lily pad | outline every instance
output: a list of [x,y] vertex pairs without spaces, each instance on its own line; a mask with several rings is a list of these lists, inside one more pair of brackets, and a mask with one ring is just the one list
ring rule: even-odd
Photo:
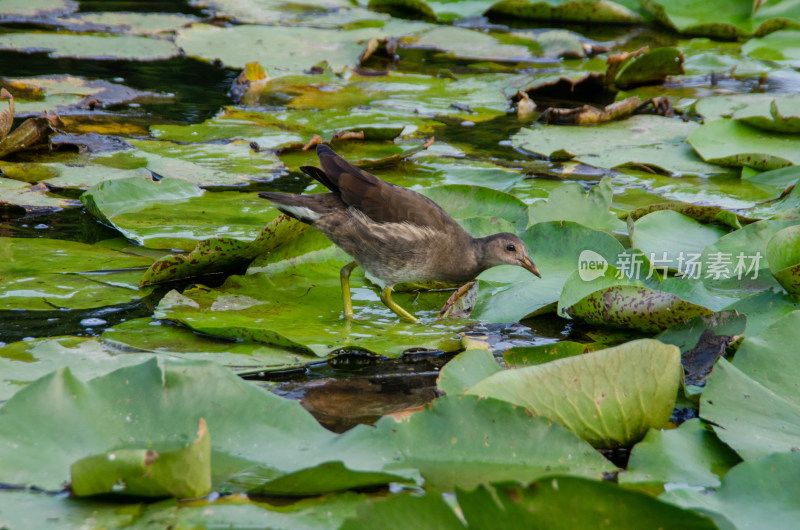
[[642,21],[642,17],[634,11],[629,8],[626,2],[615,2],[604,0],[543,1],[531,0],[501,0],[490,7],[486,14],[493,14],[541,20],[549,20],[566,22],[619,23],[636,23]]
[[278,216],[278,212],[267,203],[255,196],[245,196],[237,192],[205,192],[193,184],[181,179],[158,180],[134,178],[102,182],[83,194],[81,200],[92,214],[117,229],[128,238],[148,248],[178,249],[186,251],[192,250],[200,240],[212,237],[223,237],[245,241],[253,241],[265,224]]
[[[237,377],[214,362],[158,362],[154,359],[139,365],[124,368],[88,382],[79,381],[67,370],[58,370],[26,387],[4,405],[0,425],[3,459],[15,462],[0,471],[0,480],[8,484],[32,485],[51,490],[59,488],[67,477],[70,465],[79,459],[107,451],[145,448],[149,445],[181,444],[187,434],[195,431],[197,418],[204,418],[211,434],[212,488],[257,465],[269,471],[268,479],[274,479],[306,469],[348,459],[340,449],[338,458],[324,455],[337,436],[321,427],[298,403],[283,399]],[[380,465],[362,451],[354,472],[341,465],[338,477],[354,486],[374,484]],[[77,432],[81,435],[62,437],[45,455],[31,440],[41,439],[40,430],[53,428],[62,433]],[[229,406],[248,411],[252,420],[244,420],[241,414],[231,415]],[[401,474],[378,473],[383,484],[388,479],[405,480]],[[319,485],[329,483],[329,473],[321,467],[317,479]],[[105,395],[117,396],[112,400],[98,398]],[[312,458],[301,455],[310,451],[316,455]],[[280,444],[281,439],[294,441]],[[62,403],[54,409],[52,403]]]
[[490,376],[469,389],[468,393],[506,400],[524,407],[538,415],[542,415],[565,426],[595,446],[610,447],[629,444],[639,440],[649,428],[661,428],[671,414],[681,377],[680,354],[676,347],[648,339],[642,339],[604,350],[558,360],[549,363],[506,371]]
[[752,58],[773,62],[780,65],[797,68],[800,64],[800,31],[793,29],[787,30],[777,31],[763,37],[752,39],[743,45],[741,50],[742,54]]
[[123,449],[86,457],[75,462],[71,467],[71,493],[78,497],[101,494],[120,494],[149,497],[160,497],[173,496],[180,499],[201,497],[211,492],[211,455],[209,434],[205,420],[200,418],[197,439],[184,448],[158,451],[152,448],[144,449]]
[[635,285],[615,285],[594,292],[573,305],[565,307],[564,311],[570,316],[597,325],[607,325],[617,327],[627,327],[647,332],[658,332],[689,318],[712,313],[711,309],[685,300],[671,293]]
[[[327,62],[333,70],[339,72],[347,66],[355,67],[364,48],[363,41],[390,36],[385,28],[373,27],[346,30],[305,27],[242,25],[222,28],[206,24],[196,24],[190,27],[179,30],[175,42],[187,55],[209,61],[219,60],[228,67],[243,69],[248,62],[256,61],[264,66],[269,76],[275,77],[302,73],[323,60]],[[425,26],[409,24],[395,26],[409,33]],[[317,42],[318,46],[305,46],[309,42]]]
[[64,310],[71,309],[79,310],[124,304],[143,299],[150,291],[139,291],[136,284],[144,268],[152,263],[151,259],[72,241],[37,238],[0,238],[0,274],[4,280],[0,289],[0,310],[24,309],[30,311]]
[[698,262],[704,248],[714,243],[727,232],[722,229],[704,225],[687,216],[671,210],[661,210],[646,215],[634,222],[631,234],[631,245],[641,250],[649,259],[652,266],[666,276],[667,270],[677,271],[689,277],[698,277],[701,271],[693,269],[693,264]]
[[[24,182],[3,177],[0,177],[0,205],[14,205],[22,207],[27,210],[32,210],[51,209],[55,210],[70,207],[79,206],[80,202],[73,200],[58,196],[50,192],[46,186],[42,185],[30,186]],[[0,164],[0,171],[5,169]]]
[[403,38],[400,43],[400,47],[408,47],[431,48],[444,51],[448,57],[470,60],[481,60],[505,62],[530,62],[535,56],[529,47],[519,44],[507,44],[503,43],[493,35],[466,28],[450,26],[436,26],[430,29]]
[[689,487],[718,487],[729,469],[741,461],[735,453],[718,439],[711,428],[698,419],[692,419],[682,424],[677,430],[651,430],[642,441],[633,447],[626,472],[619,474],[619,484],[643,486],[650,485],[661,492],[665,486],[672,488]]
[[532,418],[529,412],[504,401],[464,395],[439,398],[423,411],[409,416],[407,420],[397,421],[392,418],[384,418],[378,421],[373,432],[366,431],[347,433],[339,439],[342,446],[369,443],[374,446],[393,449],[400,452],[393,463],[387,465],[387,470],[410,468],[417,468],[430,486],[451,491],[456,487],[470,488],[480,484],[501,481],[529,482],[545,476],[564,473],[598,479],[604,473],[615,471],[615,466],[606,460],[588,444],[566,429],[543,418]]
[[[19,117],[36,115],[48,111],[55,111],[61,115],[77,112],[89,113],[89,104],[92,98],[100,102],[104,106],[133,102],[140,98],[153,98],[157,94],[133,89],[123,85],[102,80],[94,80],[68,75],[55,75],[25,78],[17,77],[0,79],[0,85],[15,95],[15,115]],[[165,102],[171,99],[164,95],[159,95]]]
[[503,358],[510,368],[519,368],[524,366],[539,365],[559,359],[580,355],[592,351],[597,348],[585,344],[564,340],[549,344],[534,346],[519,346],[510,348],[503,354]]
[[628,165],[641,165],[679,174],[717,174],[725,172],[723,168],[702,162],[684,141],[695,128],[696,124],[659,116],[639,115],[622,121],[579,127],[554,125],[525,128],[511,138],[515,147],[543,156],[556,159],[573,159],[594,166],[606,168]]
[[770,170],[800,163],[800,134],[767,134],[762,130],[745,124],[738,120],[722,119],[707,123],[692,131],[686,140],[705,161],[727,166],[746,166],[761,170]]
[[800,294],[800,245],[798,241],[800,237],[800,224],[781,229],[770,238],[766,248],[766,256],[771,273],[790,294]]
[[50,58],[70,58],[104,60],[153,61],[168,59],[179,55],[180,51],[171,41],[157,38],[128,35],[95,35],[73,34],[64,32],[56,33],[29,33],[21,32],[0,35],[0,49],[26,52],[47,51]]
[[140,282],[140,286],[194,277],[217,272],[234,270],[245,266],[259,255],[266,253],[305,232],[309,227],[282,214],[275,218],[266,225],[252,242],[226,237],[203,239],[187,254],[170,255],[156,261],[142,276]]
[[646,529],[651,530],[667,528],[674,524],[678,528],[707,529],[716,528],[707,516],[679,509],[643,493],[620,487],[606,481],[595,481],[566,476],[559,476],[551,479],[545,479],[526,487],[518,485],[499,485],[492,487],[483,487],[472,492],[458,491],[459,506],[470,527],[488,528],[498,521],[513,521],[520,528],[591,528],[600,520],[607,521],[610,527],[621,529]]
[[761,458],[775,452],[796,451],[800,437],[800,394],[797,390],[796,380],[800,369],[792,345],[797,342],[800,329],[800,312],[795,310],[755,336],[750,336],[742,343],[732,364],[722,359],[718,361],[708,380],[701,398],[700,414],[703,419],[712,423],[718,436],[746,460]]
[[597,230],[612,231],[623,230],[626,226],[610,212],[613,193],[610,178],[604,178],[587,193],[583,191],[583,187],[576,183],[570,183],[553,190],[546,201],[538,201],[528,208],[529,226],[540,222],[553,221],[571,221],[579,223]]
[[512,195],[488,188],[454,184],[423,189],[419,191],[438,204],[456,219],[463,219],[482,216],[500,218],[510,222],[518,229],[524,229],[527,223],[527,208],[523,202]]
[[447,363],[441,372],[437,382],[437,388],[442,392],[449,395],[463,394],[474,384],[487,377],[502,370],[492,354],[488,350],[480,349],[471,349],[463,352]]
[[796,515],[800,508],[798,501],[800,490],[794,471],[800,463],[800,453],[776,453],[759,460],[743,462],[735,467],[723,478],[721,487],[712,494],[690,489],[676,489],[660,495],[659,499],[686,509],[707,514],[713,518],[718,527],[757,528],[763,526],[773,528],[792,528],[796,523]]
[[[755,292],[771,287],[777,287],[775,280],[771,277],[767,250],[770,239],[778,232],[797,223],[797,221],[763,220],[722,236],[719,240],[704,249],[699,261],[706,268],[701,271],[701,277],[707,286],[715,288]],[[719,266],[716,268],[719,273],[709,272],[708,267],[715,260]]]
[[9,0],[4,2],[2,15],[0,13],[0,19],[19,20],[25,20],[31,18],[62,15],[77,11],[79,7],[78,3],[72,0]]

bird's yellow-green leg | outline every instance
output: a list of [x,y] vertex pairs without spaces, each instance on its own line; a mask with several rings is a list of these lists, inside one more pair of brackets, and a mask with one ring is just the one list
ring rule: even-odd
[[341,287],[342,291],[344,308],[344,317],[349,320],[352,320],[354,316],[349,283],[349,278],[352,271],[358,264],[354,261],[342,267],[340,274]]
[[414,323],[419,322],[418,319],[405,310],[391,299],[392,286],[388,286],[381,292],[381,299],[384,304],[401,318]]

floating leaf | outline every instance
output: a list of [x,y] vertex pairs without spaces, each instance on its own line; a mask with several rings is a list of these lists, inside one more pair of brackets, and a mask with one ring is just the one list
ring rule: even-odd
[[91,188],[80,197],[89,212],[121,232],[126,237],[148,248],[177,249],[190,251],[203,239],[215,236],[247,241],[253,241],[265,223],[277,217],[278,213],[270,204],[254,195],[246,196],[238,192],[205,192],[194,184],[180,179],[165,179],[158,181],[133,177],[103,182]]
[[797,390],[796,382],[800,368],[792,345],[798,343],[800,331],[800,312],[794,311],[779,320],[755,336],[751,335],[743,341],[732,364],[724,360],[719,360],[708,380],[701,398],[700,414],[702,418],[714,425],[718,436],[746,460],[756,459],[774,452],[795,451],[800,439],[800,394]]
[[447,363],[440,373],[437,383],[437,388],[442,392],[449,395],[455,395],[462,394],[479,381],[502,370],[492,354],[488,350],[480,349],[471,349],[463,352]]
[[800,134],[767,134],[762,130],[745,124],[738,120],[722,119],[709,122],[692,131],[686,140],[705,161],[728,166],[745,166],[763,170],[770,170],[800,163]]
[[737,455],[717,438],[712,429],[698,419],[692,419],[680,425],[679,429],[669,430],[650,430],[645,438],[632,449],[627,470],[619,475],[619,484],[654,485],[662,492],[664,486],[675,487],[679,485],[692,486],[717,487],[727,471],[740,461]]
[[649,428],[661,428],[670,416],[681,377],[680,354],[676,347],[648,339],[642,339],[604,350],[558,360],[549,363],[506,371],[490,376],[469,389],[470,394],[498,398],[523,406],[538,415],[542,415],[562,424],[595,446],[610,447],[629,444],[639,440]]
[[[722,480],[722,486],[711,494],[691,489],[675,489],[661,495],[659,499],[681,507],[710,515],[714,520],[718,527],[755,528],[764,527],[789,529],[797,524],[796,514],[799,508],[800,484],[797,483],[795,471],[800,464],[800,454],[796,453],[772,454],[760,460],[743,462],[730,470]],[[763,510],[768,500],[770,509]]]
[[613,193],[610,178],[604,178],[587,193],[583,190],[582,186],[576,183],[566,184],[552,191],[546,201],[538,201],[528,208],[529,226],[540,222],[551,221],[571,221],[582,224],[597,230],[612,231],[624,229],[624,223],[615,217],[610,211]]
[[217,272],[234,270],[245,266],[255,258],[296,237],[307,230],[309,226],[282,215],[269,222],[251,242],[227,237],[205,239],[201,241],[187,254],[170,255],[156,261],[142,276],[140,282],[141,286],[193,277]]
[[646,84],[660,84],[669,76],[684,75],[683,65],[684,57],[681,51],[673,47],[661,47],[653,50],[646,50],[631,54],[623,54],[624,60],[613,56],[609,57],[609,70],[607,74],[609,81],[618,87],[624,88]]
[[178,450],[136,449],[122,449],[83,458],[74,463],[70,468],[71,480],[70,487],[72,494],[79,497],[92,495],[113,493],[136,496],[155,497],[173,496],[180,499],[201,497],[211,492],[211,449],[209,432],[205,421],[200,417],[196,440],[187,446]]
[[47,51],[50,58],[71,58],[105,60],[149,61],[164,60],[177,56],[181,51],[169,40],[127,35],[94,35],[72,34],[66,32],[52,33],[30,33],[20,32],[0,35],[0,49],[18,51]]
[[536,346],[518,346],[510,348],[503,354],[503,358],[511,368],[519,368],[525,366],[529,366],[542,364],[560,359],[585,354],[589,349],[586,344],[563,340],[554,343]]
[[790,294],[800,294],[800,224],[781,229],[770,238],[766,248],[766,257],[772,274]]
[[797,68],[800,64],[800,31],[795,29],[791,30],[784,30],[775,32],[760,38],[752,39],[743,45],[742,44],[741,53],[746,56],[757,59],[773,62],[783,66],[792,67]]
[[515,147],[546,157],[561,159],[571,159],[595,166],[607,168],[628,165],[653,167],[679,174],[718,174],[726,170],[701,161],[684,142],[697,125],[692,123],[658,116],[638,115],[622,121],[583,127],[559,126],[538,126],[523,129],[511,138]]
[[673,294],[636,285],[616,285],[597,291],[565,309],[567,315],[593,324],[632,328],[647,332],[658,332],[686,319],[711,313],[710,309],[684,300]]
[[642,22],[642,17],[628,7],[626,1],[616,2],[604,0],[577,0],[562,2],[527,0],[502,0],[491,5],[486,14],[492,14],[541,20],[549,20],[567,22],[580,22],[631,23]]

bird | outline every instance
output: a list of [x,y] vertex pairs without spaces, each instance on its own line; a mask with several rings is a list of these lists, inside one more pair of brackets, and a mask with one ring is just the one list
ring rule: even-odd
[[352,321],[354,316],[349,284],[350,273],[358,265],[384,283],[380,298],[386,306],[402,319],[411,322],[418,322],[417,318],[396,303],[391,296],[394,285],[405,282],[442,282],[458,284],[472,280],[485,270],[498,265],[507,264],[520,266],[541,278],[541,274],[533,262],[523,241],[513,233],[499,233],[479,238],[473,237],[434,201],[413,190],[387,182],[348,162],[326,144],[318,144],[316,150],[321,168],[302,165],[301,171],[324,185],[330,192],[310,195],[270,192],[260,192],[259,197],[269,200],[281,212],[318,230],[353,259],[341,269],[340,276],[345,318]]

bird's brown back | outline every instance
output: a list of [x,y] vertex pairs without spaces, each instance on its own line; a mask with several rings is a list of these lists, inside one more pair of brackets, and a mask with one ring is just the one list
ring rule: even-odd
[[320,163],[328,181],[323,183],[337,193],[346,205],[359,209],[372,220],[379,223],[408,223],[443,231],[464,230],[443,209],[430,199],[412,190],[388,183],[348,162],[326,145],[321,144],[316,147]]

